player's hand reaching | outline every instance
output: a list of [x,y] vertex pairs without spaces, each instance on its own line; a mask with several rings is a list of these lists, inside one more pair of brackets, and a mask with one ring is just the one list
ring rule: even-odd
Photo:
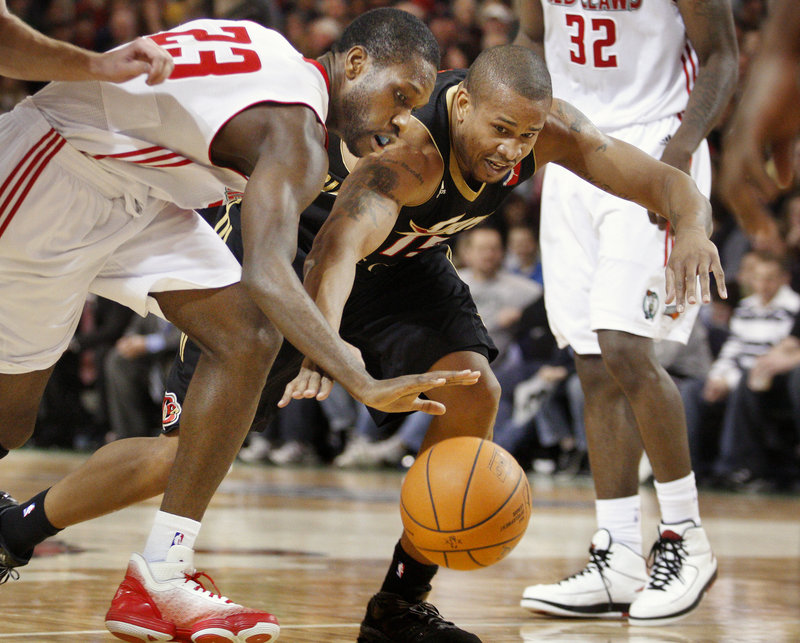
[[147,38],[139,38],[125,46],[99,55],[91,62],[91,73],[95,80],[114,82],[123,82],[134,78],[142,74],[147,74],[147,85],[155,85],[161,83],[169,77],[174,67],[173,59],[168,52]]
[[[308,399],[315,398],[321,401],[328,397],[332,389],[334,381],[308,358],[304,358],[300,370],[293,380],[286,385],[283,395],[277,405],[282,408],[288,405],[292,399]],[[363,367],[364,362],[359,349],[348,342],[344,342],[356,357]]]
[[476,383],[480,376],[480,371],[465,370],[461,371],[437,371],[414,375],[408,375],[385,380],[376,380],[363,393],[351,392],[358,400],[370,407],[389,413],[419,411],[433,415],[443,415],[446,411],[445,406],[438,402],[420,398],[419,394],[434,388],[452,385],[471,385]]
[[693,304],[698,302],[697,284],[699,276],[700,292],[703,303],[709,303],[711,299],[710,273],[714,274],[719,295],[723,298],[728,298],[723,271],[716,246],[708,239],[702,230],[691,229],[687,231],[679,230],[676,234],[676,241],[669,258],[666,270],[666,303],[675,302],[678,313],[684,311],[686,302]]

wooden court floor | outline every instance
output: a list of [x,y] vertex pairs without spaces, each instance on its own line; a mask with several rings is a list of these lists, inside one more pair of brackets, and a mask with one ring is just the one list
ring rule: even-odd
[[[588,483],[532,476],[534,507],[530,527],[522,542],[509,557],[492,567],[475,572],[439,571],[430,599],[446,617],[478,635],[486,643],[517,641],[613,643],[694,642],[800,642],[800,501],[799,497],[705,493],[700,496],[704,523],[719,560],[719,578],[701,606],[686,619],[670,626],[655,628],[631,627],[622,622],[557,619],[531,615],[517,605],[526,584],[554,580],[582,568],[593,527],[593,493]],[[367,600],[379,586],[401,527],[397,507],[401,472],[344,472],[331,469],[278,468],[236,464],[209,508],[197,545],[197,566],[210,572],[223,592],[236,601],[276,613],[282,625],[281,642],[329,643],[354,642]],[[105,642],[116,640],[103,629],[103,616],[124,571],[129,553],[142,547],[158,504],[156,500],[65,530],[39,548],[33,561],[21,571],[21,579],[0,586],[0,643]],[[0,488],[23,500],[49,485],[82,461],[82,455],[25,450],[13,453],[0,464]],[[656,515],[652,491],[644,490],[644,524],[647,543],[655,533]]]

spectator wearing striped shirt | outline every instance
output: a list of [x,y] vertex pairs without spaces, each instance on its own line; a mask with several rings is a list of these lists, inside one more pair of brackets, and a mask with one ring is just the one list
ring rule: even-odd
[[[753,293],[741,300],[734,310],[730,324],[730,333],[704,382],[696,387],[694,394],[687,395],[687,424],[694,468],[702,475],[726,476],[737,469],[748,468],[747,451],[739,440],[741,431],[735,417],[740,411],[739,398],[747,380],[746,374],[756,364],[757,360],[790,334],[795,316],[800,310],[800,295],[789,287],[789,271],[783,258],[765,251],[756,251],[749,283]],[[716,412],[722,411],[721,428],[710,420]]]

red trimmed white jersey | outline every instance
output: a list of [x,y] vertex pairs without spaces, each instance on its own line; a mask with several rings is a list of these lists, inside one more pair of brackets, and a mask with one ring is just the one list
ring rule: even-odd
[[186,208],[201,208],[220,201],[227,189],[244,191],[246,178],[233,171],[214,166],[210,159],[209,148],[216,134],[236,114],[257,103],[268,102],[305,105],[312,109],[323,127],[327,116],[329,96],[326,77],[320,65],[306,59],[280,34],[253,22],[200,19],[149,37],[168,51],[174,57],[175,69],[168,80],[156,86],[147,86],[144,75],[122,84],[92,81],[50,83],[33,97],[33,101],[53,127],[74,147],[97,160],[109,171],[150,187],[152,195]]
[[611,129],[634,124],[651,122],[681,113],[685,108],[697,74],[698,61],[686,35],[684,23],[674,0],[540,0],[543,8],[545,29],[544,42],[546,62],[552,78],[554,96],[567,101],[582,111],[601,129]]

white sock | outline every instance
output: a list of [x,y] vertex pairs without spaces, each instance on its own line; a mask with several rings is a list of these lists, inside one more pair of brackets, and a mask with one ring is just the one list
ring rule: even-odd
[[625,545],[641,556],[642,554],[641,514],[641,500],[639,494],[633,496],[621,498],[599,500],[595,501],[598,528],[608,530],[613,541]]
[[666,483],[654,482],[655,489],[661,513],[663,523],[668,524],[680,523],[692,519],[698,527],[700,523],[698,496],[694,472],[690,472],[688,476]]
[[144,559],[148,562],[165,561],[168,550],[174,545],[183,545],[192,549],[202,523],[191,519],[162,511],[158,511],[143,552]]

